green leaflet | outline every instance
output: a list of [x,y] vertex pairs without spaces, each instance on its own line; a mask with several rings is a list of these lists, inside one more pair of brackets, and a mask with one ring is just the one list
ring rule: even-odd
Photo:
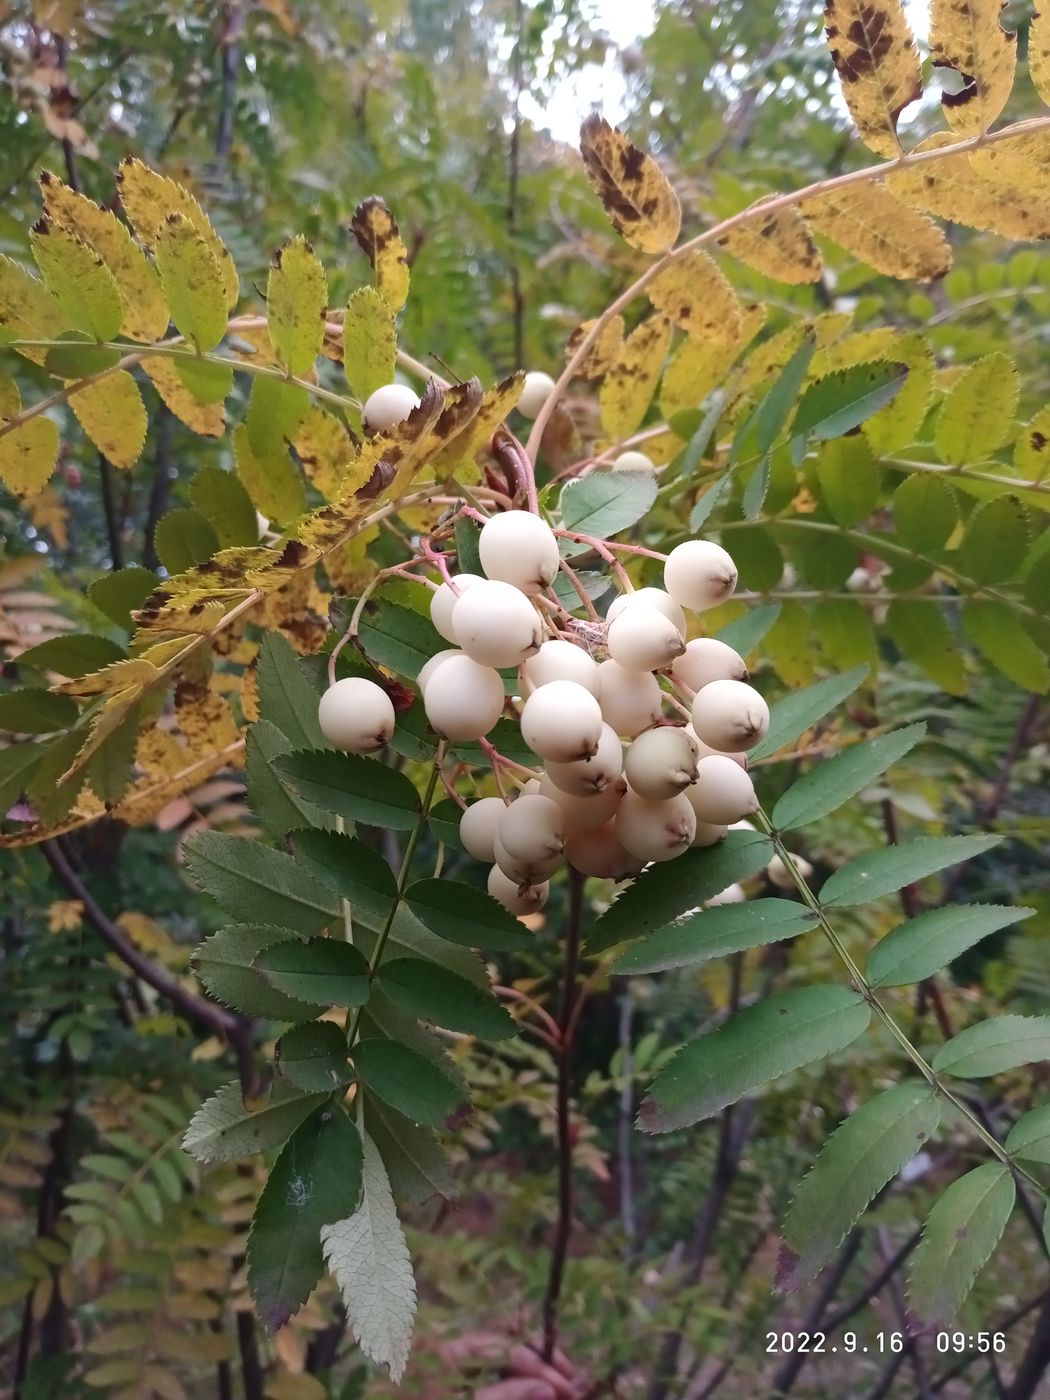
[[517,1034],[516,1022],[494,996],[444,968],[418,958],[402,957],[383,962],[379,967],[378,981],[383,991],[399,1007],[420,1019],[447,1029],[492,1039],[510,1038]]
[[231,914],[247,922],[276,923],[307,935],[316,933],[340,914],[340,900],[333,891],[322,885],[287,854],[264,846],[256,840],[203,831],[192,836],[185,847],[187,869],[196,882]]
[[221,1088],[196,1111],[185,1133],[182,1147],[200,1162],[223,1162],[275,1147],[284,1142],[304,1118],[327,1099],[325,1094],[311,1094],[271,1101],[253,1113],[244,1107],[240,1085],[232,1081]]
[[1036,910],[1019,907],[988,905],[950,906],[927,911],[893,929],[875,945],[868,958],[866,973],[871,986],[901,986],[919,982],[947,966],[962,953],[985,937],[1009,924],[1031,916]]
[[323,810],[353,821],[396,830],[410,830],[420,817],[420,802],[415,787],[405,775],[363,755],[325,750],[305,750],[277,759],[274,766],[285,784],[302,798]]
[[559,504],[564,528],[600,539],[606,539],[634,525],[648,513],[654,503],[657,488],[655,476],[651,472],[611,471],[607,472],[593,472],[579,480],[571,481],[562,489]]
[[864,682],[868,675],[868,666],[861,666],[843,674],[833,676],[814,685],[789,694],[772,708],[768,735],[749,752],[749,759],[757,759],[776,752],[798,738],[836,708]]
[[1006,1139],[1005,1146],[1010,1154],[1024,1160],[1050,1165],[1050,1105],[1044,1105],[1023,1115],[1014,1125]]
[[924,737],[926,726],[921,722],[868,743],[858,744],[813,767],[780,798],[772,814],[772,825],[781,830],[789,830],[812,822],[834,811],[876,779],[909,751]]
[[407,1045],[386,1039],[363,1039],[355,1045],[352,1052],[355,1071],[366,1088],[381,1098],[397,1111],[416,1122],[441,1129],[464,1099],[460,1089],[429,1060]]
[[985,1163],[952,1183],[938,1199],[925,1223],[923,1237],[912,1258],[908,1287],[911,1307],[918,1317],[929,1323],[951,1321],[968,1294],[980,1270],[989,1259],[1003,1233],[1014,1204],[1015,1186],[1008,1168],[998,1163]]
[[154,534],[154,544],[158,558],[170,575],[176,575],[210,559],[220,549],[220,541],[217,533],[209,520],[195,509],[178,508],[168,512],[157,524]]
[[329,1006],[356,1007],[364,1004],[369,994],[369,965],[360,951],[350,944],[324,937],[298,941],[283,940],[263,949],[255,956],[252,965],[268,984],[284,994],[304,1002]]
[[384,919],[397,895],[397,885],[392,871],[380,854],[357,838],[333,831],[295,831],[291,838],[294,851],[305,869],[314,871],[321,880],[350,902],[352,913],[366,913]]
[[278,1040],[275,1055],[275,1065],[279,1073],[299,1090],[310,1092],[333,1092],[346,1086],[352,1077],[348,1061],[347,1039],[343,1030],[332,1021],[311,1021],[294,1026]]
[[1026,1064],[1050,1058],[1050,1016],[999,1015],[985,1020],[965,1029],[939,1048],[931,1062],[936,1073],[946,1073],[961,1077],[985,1077]]
[[851,861],[830,876],[820,891],[820,902],[826,906],[847,907],[872,901],[947,867],[965,861],[995,846],[1001,838],[984,836],[958,836],[935,838],[922,838],[870,852]]
[[617,975],[648,974],[675,968],[698,965],[710,960],[782,940],[801,934],[814,926],[816,915],[799,903],[784,899],[752,899],[740,905],[718,906],[683,916],[628,948],[616,961],[612,969]]
[[319,1014],[329,1006],[327,1001],[313,1005],[300,1001],[274,989],[252,965],[255,956],[263,949],[281,940],[291,941],[300,938],[293,930],[267,925],[244,925],[231,925],[215,933],[198,945],[193,956],[194,969],[203,986],[214,999],[244,1014],[286,1021],[299,1021]]
[[406,890],[405,900],[409,908],[430,931],[454,943],[496,951],[513,951],[530,947],[535,939],[516,918],[486,892],[460,882],[442,878],[418,881]]

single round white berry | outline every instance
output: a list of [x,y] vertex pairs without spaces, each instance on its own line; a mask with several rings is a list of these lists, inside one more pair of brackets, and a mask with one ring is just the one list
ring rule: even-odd
[[[767,876],[773,885],[780,889],[789,890],[795,888],[794,881],[791,873],[780,855],[776,853],[768,863],[766,869]],[[790,858],[803,880],[808,880],[813,873],[813,868],[810,862],[800,855],[792,853]]]
[[363,406],[362,415],[366,430],[373,433],[385,432],[406,419],[421,401],[410,387],[397,383],[391,383],[375,390],[368,398]]
[[456,603],[465,591],[477,583],[484,581],[478,575],[464,573],[455,576],[452,584],[444,581],[430,596],[430,618],[435,628],[443,638],[458,646],[458,640],[452,628],[452,613]]
[[647,587],[628,593],[620,594],[610,605],[607,611],[606,620],[610,624],[629,607],[642,607],[659,611],[672,622],[684,639],[687,631],[687,620],[684,610],[665,590],[652,587]]
[[555,381],[546,373],[538,371],[530,371],[525,374],[522,392],[517,404],[518,411],[527,419],[534,420],[539,414],[555,386]]
[[520,796],[500,814],[497,833],[500,843],[512,859],[528,862],[560,856],[564,849],[566,826],[565,815],[559,805],[550,798],[537,794]]
[[583,648],[565,640],[556,639],[543,642],[538,651],[522,663],[522,677],[529,688],[535,689],[556,680],[570,680],[582,685],[597,697],[600,690],[599,666]]
[[628,670],[611,658],[599,664],[600,686],[599,698],[602,716],[618,735],[632,738],[659,721],[662,713],[662,693],[656,677],[648,672]]
[[521,736],[530,749],[545,760],[562,763],[585,759],[596,753],[602,731],[602,712],[598,701],[590,691],[573,681],[553,681],[534,690],[523,705],[520,718]]
[[664,566],[664,580],[667,591],[683,606],[694,611],[704,611],[726,600],[734,591],[737,581],[736,565],[726,550],[712,541],[691,540],[679,545],[669,555]]
[[429,722],[438,733],[451,740],[458,742],[477,739],[488,733],[498,720],[504,708],[505,697],[502,679],[494,669],[480,665],[467,655],[452,655],[442,661],[429,677],[423,691],[424,708]]
[[428,659],[420,670],[417,680],[417,684],[421,692],[425,690],[430,678],[439,665],[449,658],[464,656],[464,652],[457,648],[450,648],[441,650]]
[[749,685],[735,680],[718,680],[710,683],[697,692],[692,705],[692,726],[699,739],[721,753],[738,753],[754,747],[768,733],[769,721],[768,706],[760,694]]
[[748,681],[749,673],[743,660],[733,648],[714,638],[699,638],[688,642],[684,653],[675,660],[671,667],[671,677],[676,684],[691,693],[714,681],[724,679]]
[[539,648],[542,640],[542,624],[537,611],[521,591],[504,582],[480,579],[459,597],[452,608],[451,627],[462,650],[480,664],[497,668],[515,666]]
[[[728,830],[727,826],[710,824],[698,818],[696,830],[692,844],[693,848],[702,848],[714,845],[724,838]],[[686,790],[684,794],[692,803],[692,795],[695,791],[695,784]]]
[[610,657],[626,669],[639,672],[650,672],[668,667],[675,659],[683,654],[685,647],[681,634],[669,619],[656,610],[637,605],[626,609],[608,626],[607,643]]
[[493,842],[499,822],[506,808],[504,802],[499,797],[486,797],[475,802],[463,812],[459,825],[459,838],[465,850],[477,860],[490,864],[495,860]]
[[743,818],[757,810],[758,802],[750,776],[726,755],[717,754],[701,759],[698,765],[695,792],[691,794],[690,801],[699,819],[713,825],[727,825]]
[[549,525],[537,515],[528,511],[511,510],[490,517],[482,528],[478,542],[480,560],[487,578],[508,583],[531,595],[539,594],[550,585],[558,572],[560,557],[557,539]]
[[740,883],[734,883],[706,901],[704,906],[708,908],[729,904],[744,902],[747,897]]
[[618,882],[636,876],[645,865],[645,861],[627,851],[618,838],[614,821],[610,821],[598,827],[570,831],[566,846],[566,855],[570,864],[583,875],[613,880]]
[[692,807],[686,797],[680,795],[665,801],[651,801],[629,790],[620,805],[615,819],[616,833],[623,846],[639,859],[657,862],[673,859],[691,845],[696,829],[696,818]]
[[532,885],[541,883],[549,878],[563,863],[561,852],[551,856],[523,859],[511,855],[503,845],[498,830],[493,841],[494,855],[496,863],[506,876],[521,885]]
[[595,796],[576,796],[563,791],[554,784],[546,771],[540,783],[540,792],[556,801],[565,814],[566,826],[568,831],[587,829],[602,825],[613,818],[626,791],[626,782],[621,778],[612,783],[601,793]]
[[668,800],[689,787],[696,780],[698,751],[695,742],[684,728],[661,726],[644,732],[635,739],[628,750],[625,762],[625,774],[632,789],[641,796],[654,801]]
[[650,458],[640,451],[634,450],[629,450],[620,454],[612,463],[612,470],[618,471],[654,472],[654,465]]
[[[699,758],[721,753],[721,750],[717,750],[700,740],[696,734],[691,722],[684,727],[697,744]],[[734,752],[726,754],[743,768],[747,769],[747,755],[743,752]]]
[[579,797],[589,797],[601,794],[620,777],[623,769],[623,750],[619,738],[610,726],[603,723],[596,752],[589,758],[568,763],[546,762],[545,769],[550,779],[562,792]]
[[319,703],[318,721],[325,738],[337,749],[358,753],[372,752],[383,747],[392,737],[396,721],[394,708],[389,696],[380,686],[363,677],[349,677],[337,681],[326,690]]
[[753,823],[746,819],[742,819],[733,822],[728,825],[728,830],[732,831],[739,830],[744,830],[754,832],[758,830]]
[[498,866],[493,866],[489,873],[487,884],[488,893],[513,915],[520,916],[537,913],[543,908],[549,895],[549,883],[542,883],[536,886],[521,887],[501,871]]

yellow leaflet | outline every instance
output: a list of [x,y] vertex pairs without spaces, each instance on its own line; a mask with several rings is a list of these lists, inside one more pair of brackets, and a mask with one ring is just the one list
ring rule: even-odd
[[21,406],[21,399],[20,392],[16,383],[10,375],[0,372],[0,420],[12,417],[18,413]]
[[486,390],[475,415],[461,432],[455,435],[433,457],[433,466],[436,474],[462,463],[472,467],[476,457],[488,444],[494,434],[515,406],[520,396],[525,376],[520,371]]
[[155,242],[155,254],[160,279],[170,306],[172,319],[179,331],[201,352],[211,351],[225,335],[227,320],[223,277],[220,265],[210,244],[184,215],[175,212],[168,216],[158,231]]
[[0,425],[0,478],[12,493],[22,496],[36,494],[45,486],[55,466],[59,448],[59,432],[57,424],[47,417],[39,416],[6,431]]
[[942,462],[960,466],[982,461],[1004,443],[1009,435],[1018,403],[1019,377],[1012,360],[1004,352],[994,352],[971,365],[955,383],[940,409],[935,436],[935,445]]
[[950,249],[942,232],[931,220],[900,202],[882,183],[866,182],[844,187],[805,200],[800,207],[813,228],[877,271],[894,277],[927,281],[943,276],[951,266]]
[[863,424],[863,431],[876,455],[886,455],[901,451],[917,440],[933,398],[935,367],[933,352],[920,333],[915,332],[900,337],[886,347],[883,357],[908,366],[908,377],[892,401]]
[[346,378],[353,392],[362,403],[378,388],[393,381],[397,351],[394,317],[387,303],[373,287],[362,287],[351,294],[347,304],[343,326],[343,356]]
[[[24,267],[0,254],[0,325],[21,339],[56,339],[71,327],[60,305],[40,280],[31,275]],[[40,365],[44,362],[48,351],[42,348],[19,351],[28,359]]]
[[374,196],[360,203],[352,217],[350,227],[359,245],[368,257],[373,267],[376,283],[376,289],[393,314],[399,312],[407,300],[410,278],[407,250],[393,216],[382,199]]
[[[902,201],[926,212],[977,229],[991,231],[1015,240],[1038,240],[1050,237],[1050,202],[1031,192],[987,179],[963,153],[891,173],[887,178],[887,187]],[[944,149],[953,145],[957,138],[948,133],[937,133],[920,144],[916,150]]]
[[827,0],[824,19],[831,55],[841,81],[843,95],[865,144],[879,155],[890,158],[901,154],[896,125],[901,111],[922,95],[922,78],[918,56],[900,0]]
[[133,377],[127,371],[115,371],[74,391],[68,401],[86,435],[105,457],[115,466],[122,469],[130,469],[138,459],[144,446],[148,425],[147,415],[140,391]]
[[[575,371],[578,377],[586,379],[597,379],[607,372],[620,350],[624,337],[624,321],[622,316],[616,315],[607,322]],[[565,348],[565,357],[567,361],[596,324],[596,320],[592,319],[580,324],[571,334]]]
[[35,260],[49,289],[56,298],[69,325],[101,341],[112,340],[119,332],[123,317],[123,310],[115,280],[100,258],[88,245],[60,226],[42,218],[31,230],[30,240]]
[[1028,32],[1028,64],[1032,82],[1044,103],[1050,103],[1050,13],[1043,2],[1033,16]]
[[314,606],[320,599],[313,587],[310,570],[302,570],[281,589],[268,594],[256,619],[260,627],[281,630],[299,653],[306,655],[317,652],[324,643],[329,631],[327,609]]
[[338,419],[319,404],[311,403],[297,429],[293,441],[296,454],[310,483],[329,501],[339,494],[347,467],[355,453],[356,447],[345,427]]
[[204,685],[184,683],[177,686],[175,700],[175,715],[178,727],[186,742],[187,755],[193,759],[238,741],[240,732],[227,701]]
[[942,105],[950,127],[964,136],[974,136],[988,129],[1004,109],[1012,89],[1016,62],[1016,33],[1003,30],[1000,21],[1002,0],[932,0],[930,23],[930,54],[935,66],[955,69],[961,80],[961,87],[955,92],[942,91]]
[[754,207],[754,216],[718,239],[718,245],[729,254],[765,276],[790,284],[803,284],[819,280],[822,269],[821,259],[804,220],[794,208],[788,207],[764,213],[760,203]]
[[102,258],[115,281],[123,308],[122,333],[131,339],[151,343],[164,336],[170,320],[169,312],[156,270],[133,240],[125,225],[113,213],[73,190],[50,172],[43,171],[40,178],[44,209],[50,219],[81,239]]
[[233,434],[236,472],[257,510],[273,522],[287,526],[307,509],[304,485],[283,441],[275,441],[261,454],[252,446],[248,423],[240,423]]
[[810,626],[806,611],[799,603],[790,601],[783,604],[780,615],[763,642],[763,650],[779,676],[789,688],[811,684],[814,676],[815,650],[810,632]]
[[810,378],[820,378],[834,371],[844,369],[866,361],[884,358],[888,347],[896,337],[896,331],[891,327],[882,327],[854,333],[832,341],[817,350],[812,357],[808,372]]
[[1016,186],[1024,190],[1043,189],[1050,174],[1050,130],[1039,130],[988,145],[971,153],[970,160],[973,167],[982,177],[1001,185]]
[[603,380],[599,393],[600,415],[603,432],[613,441],[620,441],[634,433],[645,417],[662,370],[671,336],[671,324],[663,315],[654,315],[638,325],[627,338],[617,359]]
[[722,345],[732,344],[740,337],[742,325],[742,309],[734,291],[718,267],[708,255],[698,249],[677,254],[647,288],[646,293],[651,303],[692,338]]
[[59,548],[64,549],[68,547],[68,525],[69,511],[61,495],[51,486],[46,486],[42,492],[25,500],[24,504],[34,526],[39,530],[48,531]]
[[[668,419],[680,412],[698,407],[711,391],[723,381],[732,366],[732,357],[724,346],[700,343],[687,337],[680,344],[668,362],[661,381],[659,402],[662,415]],[[649,447],[642,447],[647,454]]]
[[320,352],[325,330],[327,299],[327,279],[324,269],[306,239],[300,236],[285,243],[276,253],[269,274],[267,289],[267,314],[270,339],[280,361],[290,374],[300,377],[311,371]]
[[203,403],[193,396],[185,386],[171,360],[158,356],[147,356],[142,363],[143,369],[152,381],[165,405],[187,426],[200,436],[221,437],[225,430],[225,417],[222,403]]
[[741,366],[739,389],[740,397],[760,394],[781,371],[801,343],[807,327],[799,322],[786,327],[757,346],[751,351]]
[[1027,480],[1042,481],[1050,468],[1050,404],[1039,411],[1017,438],[1014,449],[1013,464]]
[[161,229],[169,215],[176,213],[186,218],[210,247],[221,269],[228,308],[235,306],[239,295],[238,277],[232,257],[197,201],[184,187],[152,170],[137,159],[129,157],[121,162],[117,178],[121,202],[139,240],[151,251],[155,248]]
[[677,240],[681,223],[681,211],[677,195],[658,164],[596,112],[585,119],[581,129],[581,153],[588,179],[601,200],[616,231],[633,247],[648,253],[666,253]]
[[683,440],[679,438],[669,429],[662,429],[652,437],[646,439],[637,445],[637,449],[645,454],[655,466],[663,466],[670,462],[681,450],[685,444]]

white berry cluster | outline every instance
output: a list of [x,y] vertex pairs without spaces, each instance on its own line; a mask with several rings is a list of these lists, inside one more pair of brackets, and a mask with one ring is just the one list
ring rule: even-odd
[[[748,684],[744,660],[729,646],[711,637],[687,641],[687,610],[700,613],[726,600],[736,587],[737,572],[731,556],[716,543],[694,540],[678,545],[664,561],[663,585],[619,594],[603,622],[580,622],[561,609],[549,591],[561,564],[558,538],[546,521],[526,510],[509,510],[486,519],[477,542],[483,575],[464,572],[440,582],[432,591],[430,613],[435,628],[451,645],[427,661],[417,679],[429,725],[452,744],[485,739],[509,706],[499,669],[518,668],[518,698],[512,702],[524,741],[540,763],[526,770],[485,744],[505,796],[484,797],[465,808],[460,825],[461,843],[472,856],[491,865],[487,889],[509,910],[518,915],[543,908],[553,873],[566,861],[585,875],[621,880],[635,876],[647,863],[671,860],[692,846],[710,846],[758,807],[745,756],[767,733],[769,717],[764,698]],[[320,725],[329,742],[347,751],[370,752],[387,743],[395,724],[394,708],[384,689],[370,681],[354,677],[334,683],[320,702]]]

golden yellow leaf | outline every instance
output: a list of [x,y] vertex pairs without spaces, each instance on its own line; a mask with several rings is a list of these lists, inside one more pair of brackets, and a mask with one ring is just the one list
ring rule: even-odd
[[327,302],[327,278],[323,267],[304,237],[299,236],[286,242],[275,254],[270,270],[267,287],[267,314],[270,339],[284,367],[292,375],[303,376],[313,369],[324,338]]
[[824,14],[825,28],[831,55],[841,81],[843,95],[865,144],[882,157],[893,157],[901,154],[896,125],[901,111],[922,95],[921,69],[911,33],[900,0],[827,0]]
[[881,357],[907,366],[909,373],[903,385],[891,402],[867,420],[862,429],[876,455],[887,455],[901,451],[917,440],[933,398],[935,364],[932,349],[919,332],[899,336],[884,348]]
[[47,912],[48,930],[52,933],[71,932],[77,930],[83,923],[83,903],[78,900],[66,900],[64,901],[54,901],[48,908]]
[[63,499],[52,486],[46,486],[40,493],[24,500],[24,506],[36,530],[49,532],[56,545],[61,549],[68,548],[68,521],[69,511]]
[[794,208],[786,207],[763,214],[760,203],[754,207],[754,216],[726,233],[717,241],[720,248],[763,275],[788,284],[803,284],[819,280],[822,269],[821,259],[804,220]]
[[19,412],[21,405],[21,396],[17,383],[8,373],[0,373],[0,420],[11,418]]
[[160,397],[168,408],[188,427],[200,436],[221,437],[225,431],[225,415],[222,403],[203,403],[189,392],[171,360],[158,356],[149,356],[141,363],[144,371],[152,381]]
[[722,383],[732,365],[733,358],[724,346],[702,343],[686,337],[680,344],[668,362],[661,381],[659,402],[662,415],[668,419],[680,412],[697,408],[712,390]]
[[34,495],[45,486],[55,466],[59,448],[59,432],[57,423],[44,416],[38,416],[10,429],[0,425],[0,480],[16,495]]
[[974,136],[986,131],[1001,113],[1011,94],[1016,63],[1016,33],[1004,30],[999,22],[1004,0],[932,0],[930,19],[930,55],[935,66],[954,69],[962,81],[958,91],[942,91],[942,106],[950,126],[961,135]]
[[[1040,198],[1037,193],[987,179],[972,163],[965,152],[890,173],[887,177],[887,187],[902,201],[925,212],[977,229],[994,232],[1014,240],[1039,240],[1050,237],[1050,201]],[[951,134],[942,132],[928,137],[916,150],[948,149],[958,139]]]
[[[23,267],[6,256],[0,255],[0,325],[21,339],[55,339],[70,328],[60,305],[44,284]],[[47,349],[25,349],[20,352],[35,363],[42,364],[46,357]]]
[[[574,373],[579,377],[587,380],[600,378],[611,366],[619,352],[624,338],[624,321],[622,316],[616,315],[608,321]],[[565,359],[571,358],[583,340],[596,324],[596,319],[582,322],[571,334],[565,348]]]
[[319,404],[311,403],[297,429],[293,441],[293,446],[308,480],[328,500],[334,499],[340,491],[347,467],[356,452],[355,444],[343,424]]
[[929,219],[901,202],[880,182],[869,181],[842,187],[806,199],[801,205],[802,211],[814,230],[836,243],[877,271],[893,277],[929,281],[944,275],[951,266],[950,248],[941,230]]
[[136,158],[128,157],[121,162],[117,178],[121,203],[139,239],[148,250],[154,250],[166,219],[173,214],[179,214],[186,218],[210,247],[221,269],[228,308],[235,307],[239,294],[239,282],[233,259],[198,202],[184,187],[154,171]]
[[407,301],[410,279],[407,250],[394,217],[382,199],[374,196],[360,203],[352,216],[350,227],[359,245],[368,257],[374,271],[377,291],[394,314],[400,311]]
[[347,381],[357,398],[363,403],[377,389],[393,380],[397,354],[396,331],[393,312],[378,291],[371,287],[361,287],[350,295],[343,322],[343,360]]
[[602,382],[599,393],[600,415],[603,432],[613,441],[619,441],[634,433],[645,417],[662,370],[671,336],[671,324],[663,315],[653,315],[638,325],[625,340],[619,355]]
[[462,431],[451,438],[446,445],[438,450],[433,459],[435,474],[457,465],[472,466],[478,453],[483,450],[517,403],[522,390],[525,375],[520,371],[486,390],[475,414]]
[[236,472],[257,510],[269,519],[283,526],[297,519],[307,509],[304,485],[283,441],[272,441],[261,454],[253,447],[248,423],[240,423],[235,430],[233,436]]
[[96,252],[68,230],[46,219],[40,219],[30,232],[30,240],[34,256],[45,282],[59,304],[68,324],[100,341],[110,340],[119,333],[123,317],[123,309],[115,280]]
[[742,323],[742,310],[736,295],[725,276],[711,258],[701,250],[695,249],[675,255],[664,270],[647,286],[646,293],[652,305],[693,338],[722,345],[732,344],[740,337]]
[[643,452],[655,466],[659,467],[667,464],[680,452],[685,444],[683,440],[666,427],[636,445],[636,450]]
[[583,121],[581,129],[581,153],[588,179],[601,200],[614,227],[630,246],[648,253],[663,253],[672,248],[678,237],[681,223],[681,209],[676,193],[656,161],[633,144],[626,135],[611,125],[599,113],[593,113]]
[[998,184],[1030,191],[1044,188],[1050,175],[1050,131],[1039,130],[1018,135],[980,148],[971,153],[970,160],[975,171],[983,178]]
[[119,369],[76,390],[70,396],[70,405],[86,435],[109,461],[118,468],[131,469],[141,454],[148,429],[147,415],[140,391],[132,375]]
[[861,331],[832,340],[815,351],[809,365],[808,376],[812,378],[820,378],[830,373],[872,360],[886,358],[889,345],[895,340],[897,333],[893,327],[878,327],[868,330]]
[[1050,404],[1041,409],[1019,435],[1014,446],[1013,464],[1027,480],[1042,481],[1050,468]]
[[1050,12],[1041,6],[1034,12],[1028,32],[1028,43],[1027,52],[1030,75],[1034,86],[1045,103],[1050,103]]
[[224,284],[222,268],[211,244],[185,215],[173,212],[167,216],[155,239],[154,251],[161,283],[170,306],[172,319],[177,328],[199,353],[211,351],[225,335],[227,322]]
[[114,214],[69,187],[50,172],[43,171],[40,178],[44,209],[53,221],[76,235],[102,258],[115,280],[123,309],[122,333],[131,339],[151,343],[163,337],[169,324],[169,312],[156,270],[132,238],[127,228]]
[[193,759],[233,743],[240,737],[240,732],[227,701],[204,684],[185,682],[177,686],[175,700],[175,716],[178,727],[185,741],[187,754]]

